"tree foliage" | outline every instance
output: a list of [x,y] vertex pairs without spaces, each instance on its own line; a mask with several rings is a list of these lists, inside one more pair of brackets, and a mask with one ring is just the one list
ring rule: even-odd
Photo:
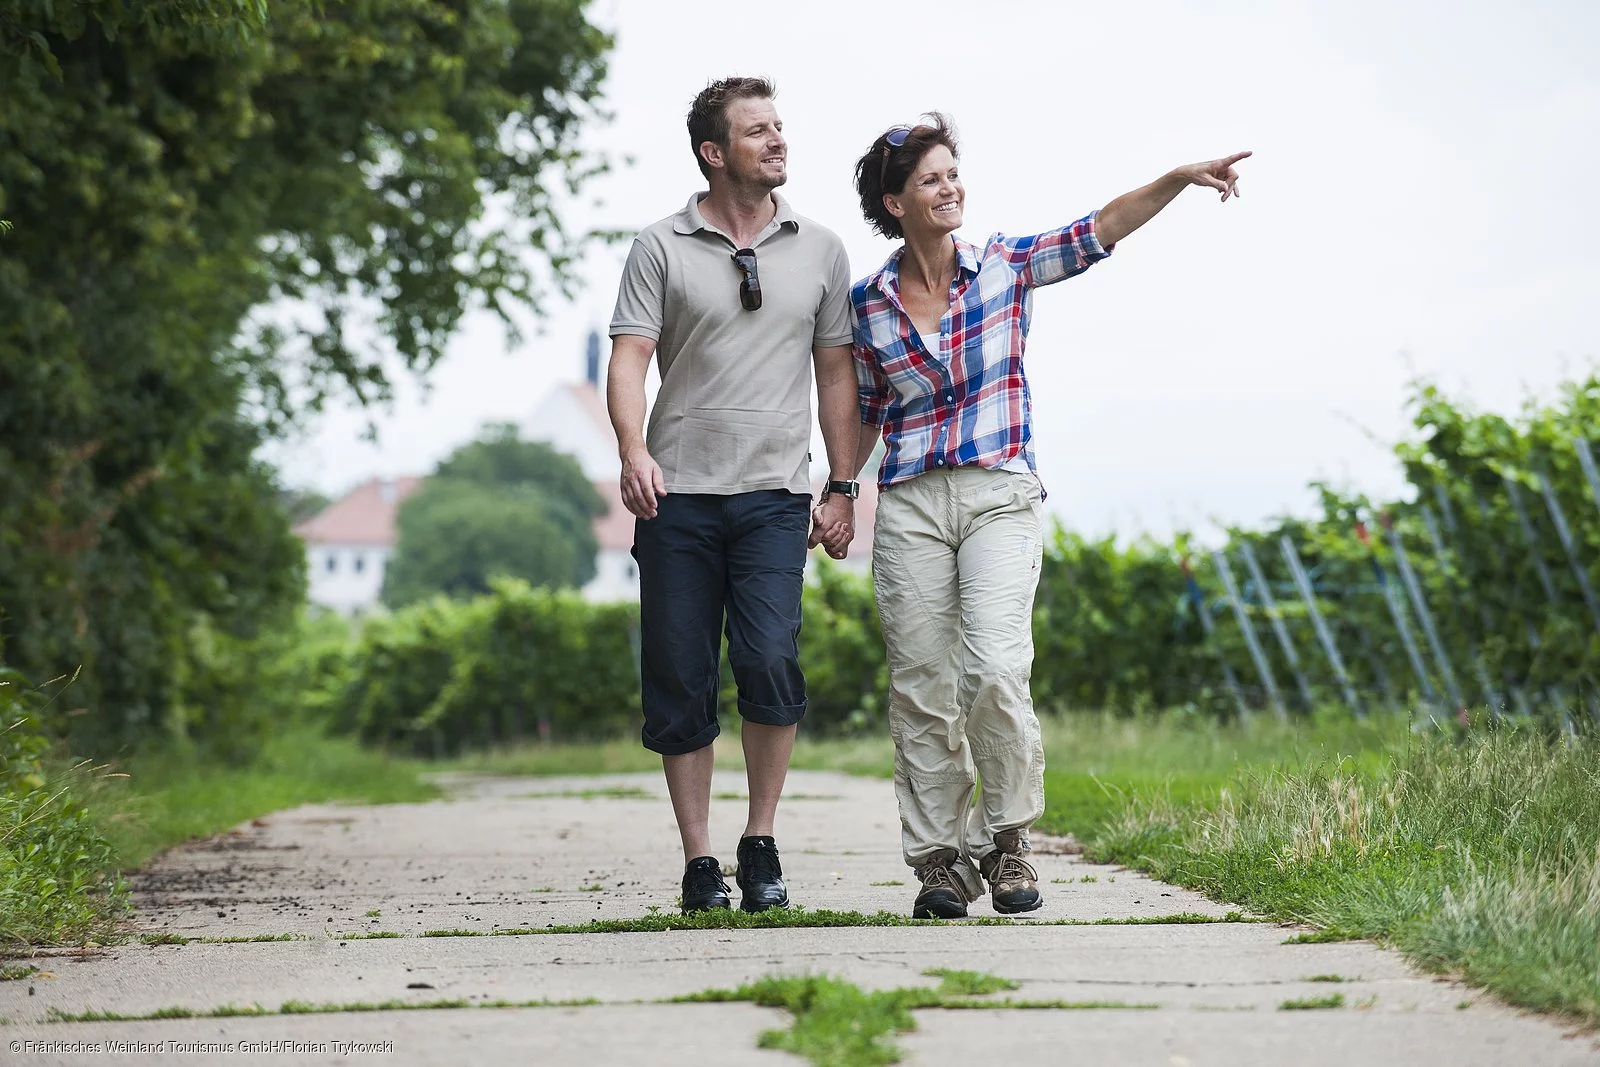
[[254,458],[262,442],[338,392],[369,401],[387,394],[393,374],[427,371],[468,309],[536,307],[568,282],[571,256],[581,242],[559,224],[560,196],[585,176],[573,139],[594,112],[610,40],[586,21],[583,0],[286,0],[0,1],[0,215],[13,224],[0,247],[0,657],[40,678],[83,666],[68,713],[55,719],[98,747],[133,741],[157,729],[221,729],[251,701],[246,678],[220,692],[195,643],[214,635],[238,643],[285,622],[303,597],[303,554],[279,502],[274,474]]
[[520,578],[533,586],[556,589],[582,586],[594,577],[597,548],[592,522],[605,513],[605,505],[574,459],[544,443],[519,440],[514,427],[500,424],[448,456],[424,485],[400,507],[396,551],[385,573],[384,602],[397,607],[440,594],[450,597],[468,597],[488,593],[492,577]]

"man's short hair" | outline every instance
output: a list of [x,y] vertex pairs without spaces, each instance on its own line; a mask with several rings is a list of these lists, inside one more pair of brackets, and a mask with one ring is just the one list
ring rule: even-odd
[[959,158],[959,150],[954,127],[946,116],[935,112],[924,116],[925,122],[912,128],[899,147],[892,146],[887,139],[892,130],[880,135],[860,158],[855,169],[855,181],[864,218],[876,232],[892,239],[901,239],[904,235],[900,222],[883,203],[883,195],[896,195],[903,191],[907,181],[928,152],[941,145],[947,148],[953,157]]
[[731,132],[727,114],[728,106],[736,100],[752,98],[771,99],[776,96],[776,87],[768,78],[747,77],[728,77],[709,83],[696,97],[686,118],[691,148],[701,173],[709,180],[712,171],[698,150],[707,140],[725,148],[729,145]]

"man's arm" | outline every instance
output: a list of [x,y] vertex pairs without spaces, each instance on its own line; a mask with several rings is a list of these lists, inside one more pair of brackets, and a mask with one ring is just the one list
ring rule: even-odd
[[[860,466],[857,456],[858,401],[856,376],[851,345],[815,346],[813,350],[820,422],[828,461],[830,480],[853,480]],[[853,500],[835,493],[815,512],[810,544],[824,543],[833,558],[843,558],[853,534]]]
[[617,440],[622,466],[620,485],[624,505],[635,517],[653,519],[657,512],[657,497],[667,495],[662,472],[648,451],[644,434],[646,374],[657,343],[652,338],[634,335],[619,335],[613,339],[613,347],[607,375],[607,408]]
[[1232,166],[1253,153],[1245,151],[1212,161],[1179,167],[1150,184],[1118,197],[1105,206],[1096,217],[1095,232],[1101,245],[1107,249],[1148,222],[1189,185],[1202,185],[1220,190],[1223,201],[1239,194],[1237,187],[1238,175]]

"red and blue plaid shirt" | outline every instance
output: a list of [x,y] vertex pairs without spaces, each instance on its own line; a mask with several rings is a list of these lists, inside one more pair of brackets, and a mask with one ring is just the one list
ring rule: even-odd
[[958,268],[950,290],[950,307],[941,321],[937,352],[930,352],[900,301],[899,274],[903,246],[877,271],[852,286],[853,334],[862,422],[882,426],[886,452],[878,481],[885,488],[931,470],[959,466],[1001,467],[1022,456],[1029,470],[1035,469],[1032,445],[1031,398],[1022,364],[1035,287],[1071,278],[1108,254],[1095,233],[1096,212],[1065,227],[1033,236],[1013,237],[995,233],[982,248],[955,237]]

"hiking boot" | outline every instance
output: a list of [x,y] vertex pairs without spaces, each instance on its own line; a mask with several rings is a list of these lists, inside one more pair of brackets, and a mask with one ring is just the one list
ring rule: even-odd
[[913,919],[957,919],[967,917],[967,898],[951,867],[959,855],[954,849],[943,849],[935,853],[925,865],[914,871],[923,885],[914,902]]
[[682,887],[681,907],[684,914],[730,907],[729,887],[722,878],[720,862],[712,856],[702,856],[690,861],[686,866]]
[[996,835],[994,839],[996,849],[980,861],[981,874],[990,885],[994,910],[1002,914],[1011,914],[1035,910],[1043,904],[1037,885],[1037,873],[1022,857],[1021,830],[1009,830]]
[[740,839],[737,853],[738,865],[736,880],[741,890],[740,910],[747,912],[759,912],[774,907],[786,907],[790,903],[782,878],[782,870],[774,838],[770,836],[747,836]]

